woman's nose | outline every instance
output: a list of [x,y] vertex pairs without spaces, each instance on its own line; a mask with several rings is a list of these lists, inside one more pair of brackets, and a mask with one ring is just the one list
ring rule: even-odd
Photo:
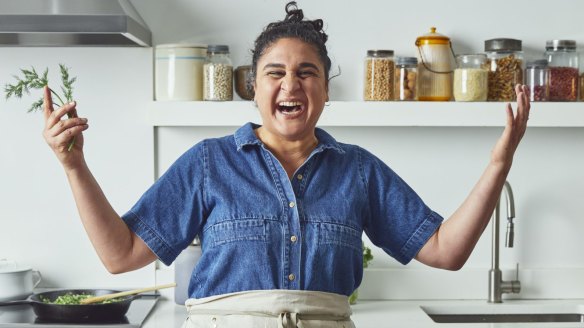
[[286,74],[286,76],[282,79],[281,88],[284,91],[291,93],[298,89],[300,85],[300,82],[298,78],[295,74]]

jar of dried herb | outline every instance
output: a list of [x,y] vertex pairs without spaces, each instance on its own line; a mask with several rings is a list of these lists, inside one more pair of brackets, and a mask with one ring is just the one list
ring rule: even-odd
[[576,101],[578,96],[579,72],[578,58],[579,56],[576,50],[576,41],[572,40],[550,40],[546,42],[546,48],[545,55],[548,61],[550,78],[550,101]]
[[522,47],[522,40],[506,38],[498,38],[484,41],[484,49],[487,56],[487,65],[489,69],[488,78],[488,95],[487,99],[490,101],[516,101],[515,84],[523,84],[523,75],[524,65]]
[[369,101],[386,101],[393,100],[394,88],[393,84],[395,65],[393,57],[394,53],[393,50],[368,50],[365,60],[364,100]]

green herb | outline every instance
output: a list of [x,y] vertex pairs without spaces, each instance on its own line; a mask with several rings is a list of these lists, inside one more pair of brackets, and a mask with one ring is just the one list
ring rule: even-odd
[[364,243],[362,243],[363,251],[363,268],[367,268],[369,263],[373,260],[373,256],[370,248],[364,245]]
[[[16,84],[7,84],[5,87],[5,95],[6,99],[13,97],[22,98],[23,94],[29,94],[31,89],[43,89],[44,87],[49,85],[48,76],[48,67],[43,73],[39,75],[35,68],[31,66],[31,69],[21,69],[22,77],[14,76],[16,80]],[[55,96],[56,102],[53,103],[53,106],[58,108],[73,100],[72,92],[73,90],[73,84],[76,80],[76,77],[70,78],[68,69],[64,64],[59,64],[61,75],[61,86],[62,96],[49,87],[50,92]],[[27,112],[42,111],[43,100],[42,96],[38,101],[34,102]],[[74,137],[69,144],[68,151],[70,151],[74,145],[75,139]],[[69,118],[73,117],[73,114],[68,113]]]
[[[45,297],[41,297],[41,301],[48,304],[67,305],[81,305],[81,301],[88,298],[92,297],[95,295],[87,294],[74,294],[70,292],[59,296],[53,301]],[[117,302],[124,300],[124,298],[115,298],[113,299],[109,299],[101,302],[95,303],[91,304],[105,304]]]

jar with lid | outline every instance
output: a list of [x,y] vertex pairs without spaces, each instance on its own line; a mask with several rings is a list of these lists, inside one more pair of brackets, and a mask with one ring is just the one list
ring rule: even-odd
[[487,57],[487,66],[489,67],[488,80],[488,101],[516,101],[515,84],[523,84],[523,74],[524,64],[521,40],[506,38],[498,38],[484,41],[484,47]]
[[584,101],[584,73],[581,73],[580,78],[579,96],[579,100],[582,101]]
[[454,74],[453,91],[455,101],[486,101],[488,93],[488,71],[486,65],[487,58],[485,54],[465,54],[456,57],[457,65]]
[[233,99],[233,67],[229,52],[229,47],[226,45],[209,45],[207,49],[207,55],[204,67],[204,100],[211,101],[227,101]]
[[541,101],[549,101],[549,74],[548,63],[547,59],[537,59],[539,60],[528,61],[526,65],[525,74],[525,83],[530,91],[530,101],[534,102]]
[[454,54],[449,38],[441,34],[437,33],[435,27],[431,27],[430,32],[417,38],[415,44],[418,51],[418,61],[419,63],[417,91],[418,100],[423,101],[449,101],[452,97],[452,88],[453,72],[455,67]]
[[578,61],[579,54],[576,50],[576,41],[572,40],[550,40],[546,42],[546,48],[545,55],[548,61],[549,71],[549,83],[550,87],[549,96],[549,101],[577,101],[578,93],[579,68]]
[[369,101],[386,101],[393,100],[393,93],[394,89],[393,84],[393,80],[395,65],[393,57],[394,53],[393,50],[368,50],[365,62],[364,100]]
[[160,101],[198,101],[203,100],[203,67],[206,57],[207,45],[185,44],[163,44],[155,47],[155,100]]
[[417,100],[416,92],[418,69],[417,67],[418,63],[416,57],[396,57],[395,64],[396,62],[395,70],[394,89],[395,87],[394,95],[396,101],[413,101]]

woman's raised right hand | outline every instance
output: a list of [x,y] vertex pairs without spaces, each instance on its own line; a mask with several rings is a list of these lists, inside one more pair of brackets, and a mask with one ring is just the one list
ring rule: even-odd
[[[83,149],[83,137],[82,132],[88,128],[87,119],[77,117],[76,102],[69,103],[57,109],[53,109],[53,105],[50,88],[45,85],[44,92],[44,107],[43,111],[45,123],[43,134],[45,140],[51,148],[65,169],[72,169],[79,166],[84,162]],[[75,137],[74,145],[69,151],[69,145]],[[68,119],[67,115],[71,116]]]

